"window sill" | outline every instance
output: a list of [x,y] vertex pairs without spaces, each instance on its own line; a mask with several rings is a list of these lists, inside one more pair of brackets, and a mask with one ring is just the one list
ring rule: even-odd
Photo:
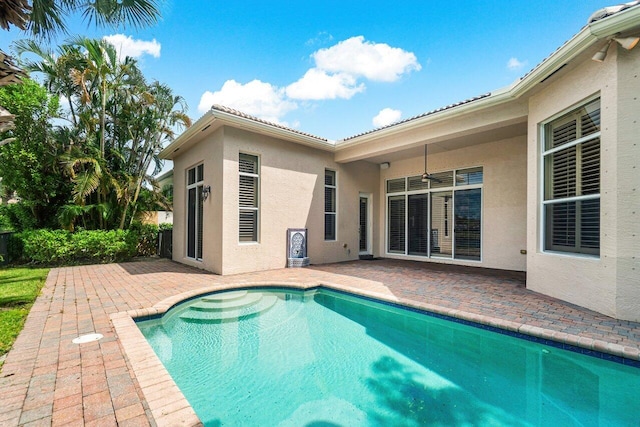
[[601,259],[600,255],[596,255],[576,253],[556,251],[542,250],[537,253],[544,255],[557,256],[569,258],[589,260],[598,261]]

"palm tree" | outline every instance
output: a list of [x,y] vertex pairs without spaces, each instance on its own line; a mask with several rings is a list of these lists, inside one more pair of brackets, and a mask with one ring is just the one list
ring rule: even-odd
[[[168,86],[156,82],[148,83],[137,65],[137,60],[130,58],[118,59],[114,47],[103,40],[76,38],[52,52],[33,42],[23,41],[18,44],[19,54],[32,53],[40,58],[22,63],[30,71],[44,73],[45,86],[53,93],[65,97],[69,103],[70,126],[59,129],[58,135],[66,153],[62,161],[68,176],[73,184],[71,204],[65,208],[61,219],[67,227],[72,227],[75,221],[82,220],[83,226],[91,228],[123,228],[130,225],[138,209],[138,202],[144,187],[154,187],[148,172],[155,164],[156,172],[162,167],[158,156],[163,146],[175,137],[174,131],[190,126],[190,120],[186,114],[186,105],[183,98],[173,94]],[[151,192],[161,200],[159,188]]]
[[113,26],[130,26],[134,28],[139,28],[155,24],[158,20],[160,14],[157,0],[99,0],[89,1],[67,0],[33,0],[30,7],[28,0],[4,0],[0,5],[0,26],[7,31],[12,25],[30,32],[33,36],[48,38],[57,33],[67,31],[65,20],[70,14],[79,12],[89,24],[100,27]]
[[[131,137],[130,154],[127,166],[127,172],[134,178],[132,182],[134,185],[131,203],[134,207],[130,217],[131,221],[135,216],[136,206],[142,187],[145,182],[153,185],[152,178],[146,174],[152,163],[155,163],[155,174],[161,169],[161,162],[159,158],[159,154],[166,142],[172,141],[175,137],[174,129],[179,129],[191,126],[191,121],[186,112],[186,103],[182,97],[174,95],[169,87],[157,82],[155,82],[148,86],[140,102],[129,104],[139,107],[140,111],[133,116],[137,118],[129,127]],[[128,212],[129,198],[127,198],[127,205],[123,212],[119,227],[124,228],[126,216]],[[155,192],[160,194],[159,187]]]
[[[73,97],[78,91],[78,86],[71,78],[71,71],[82,67],[84,56],[79,47],[68,44],[61,45],[56,53],[42,43],[31,39],[24,39],[14,42],[13,47],[18,56],[21,68],[30,73],[37,72],[43,75],[43,84],[51,94],[55,94],[66,101],[70,111],[70,121],[75,127],[78,123]],[[25,53],[34,54],[39,60],[27,59]]]
[[[89,1],[67,0],[33,0],[30,6],[28,0],[3,0],[0,4],[0,28],[7,30],[14,26],[24,31],[28,31],[35,37],[47,39],[60,32],[68,32],[64,19],[69,15],[79,11],[88,23],[101,27],[112,26],[129,26],[136,28],[152,25],[158,21],[160,14],[157,0],[99,0]],[[24,72],[13,65],[10,57],[0,50],[0,86],[12,83],[18,83],[24,76]],[[0,105],[0,125],[5,130],[13,126],[13,116]],[[0,141],[0,146],[10,142],[10,140]]]

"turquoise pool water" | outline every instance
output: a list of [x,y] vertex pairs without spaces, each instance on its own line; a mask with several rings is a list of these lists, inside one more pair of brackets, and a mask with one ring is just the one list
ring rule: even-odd
[[138,322],[139,327],[200,418],[206,426],[441,426],[638,426],[640,422],[640,369],[532,342],[341,293],[321,289],[305,292],[262,289],[215,294],[179,305],[162,318]]

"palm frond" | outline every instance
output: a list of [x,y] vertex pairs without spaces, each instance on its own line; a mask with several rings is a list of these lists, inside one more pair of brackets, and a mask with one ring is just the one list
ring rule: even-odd
[[85,199],[95,191],[98,187],[100,183],[100,179],[98,175],[92,171],[84,171],[77,174],[74,180],[73,197],[75,203],[80,205],[84,205]]
[[83,17],[90,24],[94,24],[99,27],[110,26],[117,26],[126,25],[135,28],[140,28],[157,23],[160,16],[160,12],[156,1],[152,0],[96,0],[87,4],[87,6],[83,11]]
[[67,12],[64,2],[58,2],[51,0],[33,0],[32,7],[28,29],[34,36],[48,39],[57,34],[67,32],[67,28],[63,19]]

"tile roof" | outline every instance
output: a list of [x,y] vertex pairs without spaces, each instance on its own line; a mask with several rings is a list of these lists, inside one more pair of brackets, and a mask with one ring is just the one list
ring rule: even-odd
[[388,125],[364,132],[345,138],[339,141],[346,141],[354,139],[358,137],[376,132],[408,122],[427,116],[463,105],[471,103],[491,96],[491,93],[487,93],[462,101],[442,107],[405,119]]
[[214,104],[211,109],[213,110],[222,112],[253,121],[264,124],[284,130],[297,134],[304,136],[313,138],[323,142],[330,142],[325,138],[319,137],[313,134],[307,133],[294,129],[275,123],[264,120],[248,114],[242,112],[219,104]]
[[640,5],[640,0],[635,0],[629,2],[603,8],[596,11],[588,18],[587,25],[592,23],[610,16],[635,6]]

